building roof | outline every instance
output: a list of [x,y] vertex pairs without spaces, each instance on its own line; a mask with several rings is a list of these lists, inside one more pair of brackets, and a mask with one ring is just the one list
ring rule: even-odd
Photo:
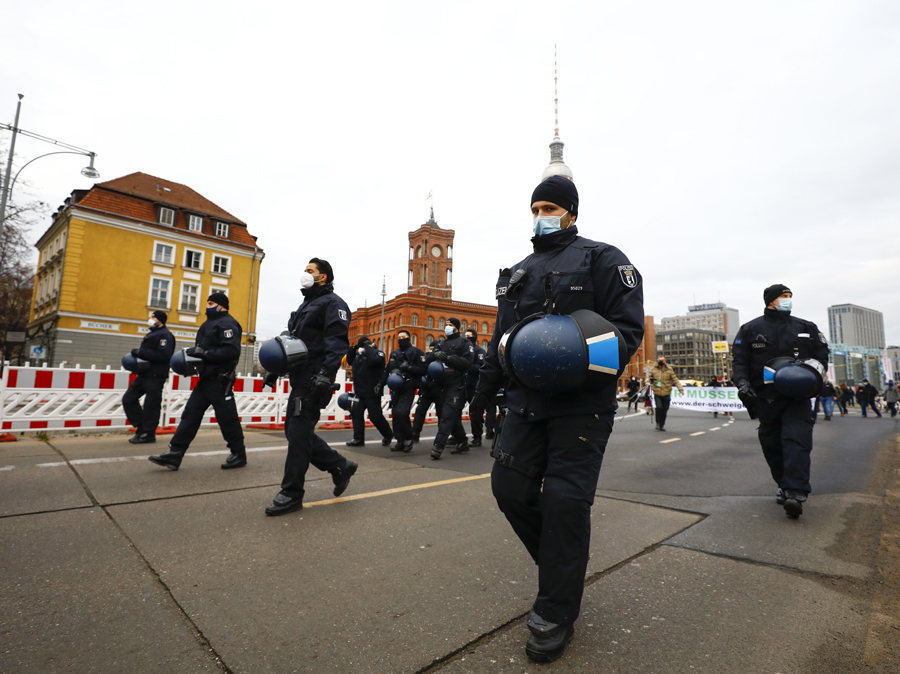
[[[125,176],[96,184],[90,190],[74,192],[72,201],[79,207],[130,218],[162,227],[168,227],[158,223],[157,205],[163,205],[175,209],[174,228],[198,237],[215,237],[213,219],[230,223],[228,242],[256,248],[256,238],[249,234],[245,223],[187,186],[140,172],[136,172]],[[188,229],[186,213],[205,216],[202,232],[192,232]]]
[[245,223],[187,186],[140,172],[136,172],[119,178],[96,184],[95,187],[100,187],[111,190],[187,210],[192,212],[246,225]]

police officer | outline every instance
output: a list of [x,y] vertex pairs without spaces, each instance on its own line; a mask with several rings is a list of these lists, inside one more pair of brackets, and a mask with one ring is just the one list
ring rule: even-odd
[[[419,388],[418,397],[412,428],[412,439],[414,444],[419,442],[421,432],[423,428],[427,414],[431,406],[435,406],[436,415],[439,423],[441,414],[441,392],[439,383],[432,377],[428,376],[424,385]],[[434,350],[439,342],[432,342],[429,348],[429,356]],[[425,361],[429,363],[427,355]]]
[[177,470],[190,444],[196,435],[207,409],[212,405],[220,429],[230,451],[230,455],[222,465],[222,469],[240,468],[247,464],[243,434],[232,391],[236,375],[235,371],[240,357],[242,326],[228,313],[229,301],[225,293],[215,292],[209,296],[206,310],[207,320],[199,327],[194,346],[186,350],[188,355],[202,358],[198,384],[193,390],[183,411],[180,423],[170,443],[168,452],[158,456],[150,456],[149,461],[172,470]]
[[448,440],[452,436],[456,446],[450,453],[455,454],[464,454],[469,452],[468,439],[461,420],[462,410],[466,403],[466,379],[474,359],[474,347],[469,340],[462,338],[460,331],[461,323],[458,318],[450,317],[445,326],[445,340],[439,343],[428,357],[429,362],[440,361],[444,366],[444,376],[440,382],[441,410],[438,427],[431,453],[432,460],[439,460]]
[[[171,332],[166,328],[167,314],[159,309],[151,313],[148,320],[149,331],[142,341],[140,347],[132,350],[130,355],[150,362],[149,369],[139,374],[131,383],[122,400],[122,406],[128,420],[136,429],[136,435],[128,440],[133,444],[155,443],[161,408],[163,389],[168,378],[169,362],[174,352],[175,340]],[[142,410],[139,400],[144,395],[144,404]]]
[[[472,343],[474,349],[473,360],[468,376],[466,393],[469,404],[469,415],[472,434],[473,438],[470,447],[480,447],[482,443],[482,433],[485,426],[487,427],[486,439],[493,439],[496,421],[496,404],[494,400],[481,397],[476,398],[475,394],[479,371],[484,366],[485,350],[477,345],[478,335],[474,329],[466,329],[466,338]],[[485,411],[488,415],[485,424]]]
[[741,326],[733,345],[733,375],[742,401],[752,417],[759,417],[758,437],[772,476],[777,485],[776,502],[783,506],[788,515],[795,518],[802,514],[802,505],[810,492],[810,459],[813,425],[809,398],[789,399],[778,393],[773,386],[764,384],[764,369],[774,358],[783,357],[815,360],[826,368],[829,352],[826,339],[814,323],[792,316],[792,291],[784,284],[775,284],[764,290],[765,314]]
[[[285,422],[285,434],[289,443],[280,492],[275,496],[272,504],[265,509],[266,516],[278,516],[303,508],[305,476],[310,464],[321,470],[331,473],[334,486],[333,495],[341,496],[359,465],[347,459],[331,448],[314,432],[322,411],[331,398],[335,377],[348,346],[348,332],[351,314],[347,304],[333,290],[334,273],[330,264],[325,260],[313,257],[300,277],[304,301],[291,316],[288,326],[289,334],[302,340],[308,349],[308,355],[303,364],[288,374],[291,386]],[[263,382],[274,389],[278,376],[270,373]]]
[[627,384],[628,398],[628,403],[627,412],[630,412],[631,406],[634,405],[635,410],[637,413],[639,392],[641,387],[640,383],[635,376],[631,376],[631,377]]
[[375,347],[369,338],[364,335],[359,337],[356,347],[350,347],[347,353],[347,363],[352,366],[354,392],[359,400],[352,408],[351,416],[353,427],[353,438],[345,444],[351,447],[365,445],[365,417],[367,410],[370,419],[382,436],[382,446],[390,446],[393,435],[390,426],[384,417],[382,409],[382,402],[384,387],[382,379],[385,369],[385,355],[383,351]]
[[[492,487],[497,503],[539,568],[539,589],[527,623],[531,633],[525,653],[535,661],[552,661],[560,656],[574,633],[574,623],[579,614],[590,547],[590,516],[605,447],[612,430],[616,404],[617,378],[611,375],[609,383],[596,390],[577,390],[561,393],[541,393],[511,380],[506,388],[508,411],[498,438],[492,477]],[[575,223],[578,212],[578,193],[571,179],[555,175],[536,186],[530,201],[533,223],[533,254],[511,268],[502,270],[496,288],[498,316],[483,368],[480,372],[476,395],[492,397],[504,382],[498,352],[503,333],[523,319],[537,313],[566,315],[582,309],[598,313],[620,331],[629,360],[642,341],[644,321],[641,276],[623,253],[613,246],[579,237]]]
[[410,418],[410,413],[416,390],[426,372],[426,358],[424,352],[411,344],[411,337],[409,331],[401,330],[397,333],[398,348],[391,353],[379,386],[383,388],[391,374],[400,374],[406,382],[402,391],[391,391],[391,402],[393,431],[396,442],[390,447],[391,451],[402,451],[409,453],[413,446],[413,434]]

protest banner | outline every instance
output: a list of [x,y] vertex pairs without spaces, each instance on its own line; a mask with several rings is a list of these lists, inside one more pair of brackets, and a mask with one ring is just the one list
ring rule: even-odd
[[738,396],[738,389],[734,387],[684,387],[684,394],[673,388],[670,401],[670,409],[680,409],[707,412],[738,412],[746,410]]

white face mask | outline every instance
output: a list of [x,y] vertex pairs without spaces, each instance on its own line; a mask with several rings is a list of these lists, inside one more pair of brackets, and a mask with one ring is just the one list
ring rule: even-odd
[[149,327],[151,328],[155,327],[157,323],[155,318],[149,318],[147,322]]
[[786,312],[790,312],[792,309],[792,298],[779,298],[779,304],[775,307],[779,311]]
[[454,324],[449,324],[445,326],[445,333],[447,336],[451,336],[455,331],[455,326],[452,325]]
[[300,284],[303,289],[307,289],[313,286],[315,281],[314,277],[304,270],[300,275]]
[[533,225],[533,230],[534,236],[541,236],[561,230],[561,216],[539,216],[534,218]]

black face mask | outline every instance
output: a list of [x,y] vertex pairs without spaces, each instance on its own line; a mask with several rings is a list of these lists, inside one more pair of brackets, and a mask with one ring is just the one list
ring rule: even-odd
[[662,367],[665,366],[665,362],[661,360],[658,361],[658,366]]
[[477,337],[467,337],[469,340],[473,345],[477,345]]
[[411,338],[398,338],[398,344],[401,350],[405,350],[410,347],[411,343]]

